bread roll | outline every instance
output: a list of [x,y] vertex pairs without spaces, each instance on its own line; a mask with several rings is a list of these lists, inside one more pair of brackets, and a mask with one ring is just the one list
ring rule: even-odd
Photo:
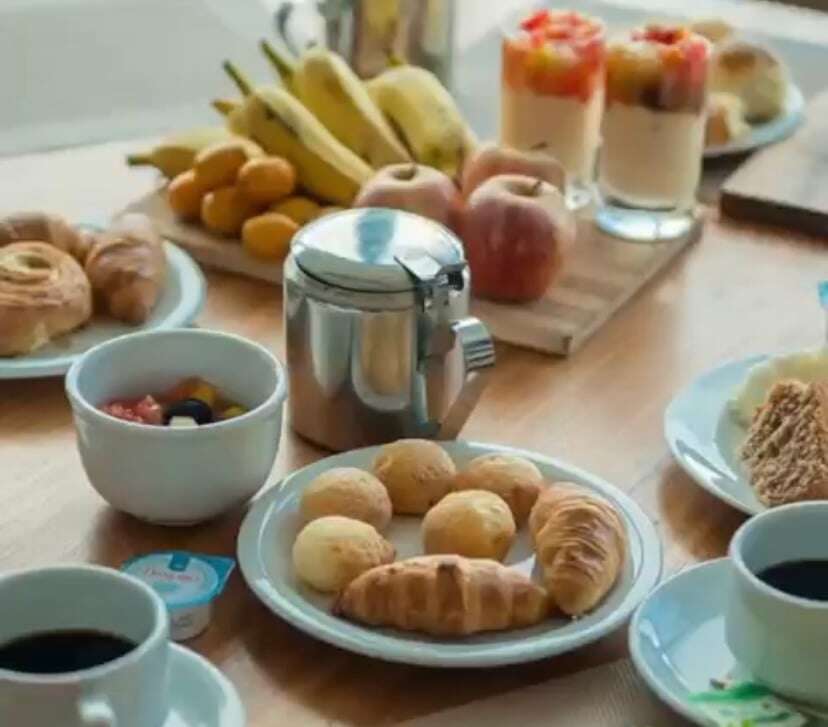
[[520,457],[502,454],[489,454],[477,457],[458,473],[454,487],[458,490],[487,490],[501,497],[509,505],[518,526],[525,522],[544,484],[543,476],[535,465],[530,461]]
[[716,92],[726,92],[734,94],[742,99],[746,120],[756,122],[766,121],[779,115],[783,110],[787,94],[788,80],[788,72],[778,57],[766,48],[745,41],[731,40],[723,43],[716,48],[711,59],[710,72],[710,90]]
[[361,573],[377,566],[391,562],[395,556],[395,548],[370,525],[353,519],[340,516],[327,516],[309,522],[299,533],[293,545],[292,558],[295,571],[300,579],[320,592],[335,592],[340,590]]
[[391,519],[392,509],[390,498],[384,485],[373,475],[360,469],[349,467],[332,468],[318,476],[303,492],[300,507],[302,518],[306,522],[329,515],[339,515],[366,522],[381,531],[387,527]]
[[375,458],[373,465],[373,473],[386,486],[395,513],[423,515],[446,494],[451,490],[456,472],[454,464],[448,454],[435,442],[418,439],[404,439],[383,446]]
[[750,131],[750,127],[744,119],[744,105],[741,99],[733,94],[724,92],[711,93],[708,102],[705,135],[705,144],[708,146],[725,144],[746,134]]
[[553,486],[546,489],[537,502],[530,521],[535,527],[535,550],[543,571],[543,579],[551,601],[564,613],[573,617],[578,617],[592,610],[601,602],[617,581],[626,557],[627,537],[623,521],[613,506],[605,499],[595,494],[577,490],[570,486],[559,487]]
[[457,554],[472,558],[486,558],[501,561],[505,558],[515,538],[516,526],[510,509],[503,499],[490,492],[478,490],[448,493],[439,503],[429,510],[423,521],[422,529],[425,552],[431,554]]
[[521,573],[491,560],[465,558],[451,554],[418,557],[372,569],[357,577],[340,595],[334,605],[335,614],[373,626],[388,626],[440,636],[463,636],[481,632],[520,628],[537,624],[547,616],[549,609],[546,591]]

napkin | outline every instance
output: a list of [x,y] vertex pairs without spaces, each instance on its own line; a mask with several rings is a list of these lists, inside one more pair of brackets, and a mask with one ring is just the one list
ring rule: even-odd
[[473,725],[477,727],[499,727],[512,724],[522,727],[669,727],[682,727],[691,724],[659,702],[636,672],[630,660],[625,659],[533,686],[405,722],[406,727],[453,727],[457,725]]

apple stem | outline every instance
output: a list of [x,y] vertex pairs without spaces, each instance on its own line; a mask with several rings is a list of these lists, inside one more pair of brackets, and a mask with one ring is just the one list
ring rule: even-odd
[[538,196],[540,193],[543,183],[544,183],[542,179],[538,178],[535,182],[533,186],[530,191],[529,196]]

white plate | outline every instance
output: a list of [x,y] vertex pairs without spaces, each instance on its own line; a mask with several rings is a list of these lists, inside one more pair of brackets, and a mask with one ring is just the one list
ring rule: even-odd
[[246,723],[245,710],[234,687],[220,671],[200,655],[179,645],[171,644],[169,684],[170,684],[170,711],[163,727],[243,727]]
[[665,411],[664,426],[667,443],[675,459],[685,472],[707,491],[746,514],[755,514],[767,509],[756,497],[738,457],[738,450],[747,433],[728,413],[727,402],[735,390],[742,382],[753,365],[764,360],[766,356],[758,356],[725,364],[700,376],[674,398]]
[[[730,566],[728,559],[722,558],[686,569],[663,583],[641,604],[630,625],[629,646],[635,666],[652,690],[669,706],[695,724],[708,725],[704,718],[687,700],[690,695],[711,690],[711,679],[733,678],[746,681],[750,676],[737,663],[724,640],[724,613],[729,590]],[[828,722],[810,723],[814,727]]]
[[704,158],[714,158],[744,153],[785,139],[793,133],[804,119],[804,98],[799,88],[791,84],[789,86],[783,110],[777,117],[765,122],[751,125],[751,130],[746,134],[725,144],[708,146],[704,151]]
[[194,320],[202,308],[206,293],[206,283],[198,266],[187,253],[169,242],[165,242],[168,264],[168,276],[164,291],[148,320],[140,326],[130,326],[110,318],[96,317],[83,328],[60,337],[29,355],[9,358],[0,358],[0,379],[36,378],[63,375],[78,356],[98,343],[129,333],[145,330],[186,326]]
[[[320,473],[335,466],[351,466],[369,469],[379,446],[333,456],[301,469],[257,498],[241,527],[238,542],[238,557],[241,570],[252,591],[276,614],[312,636],[348,650],[389,661],[440,667],[482,667],[526,662],[566,652],[596,640],[623,624],[660,577],[662,562],[661,545],[654,526],[637,504],[620,490],[587,473],[563,463],[529,452],[478,443],[448,442],[443,445],[459,466],[479,455],[494,452],[514,453],[532,460],[549,480],[570,480],[607,497],[620,510],[629,532],[630,552],[618,585],[594,612],[576,621],[551,619],[536,627],[459,639],[440,639],[389,629],[372,629],[334,617],[330,611],[332,599],[316,594],[298,582],[291,567],[291,546],[300,526],[297,508],[303,489]],[[395,517],[386,535],[397,547],[399,559],[421,554],[420,517]],[[524,527],[505,562],[524,572],[532,573],[535,559]]]

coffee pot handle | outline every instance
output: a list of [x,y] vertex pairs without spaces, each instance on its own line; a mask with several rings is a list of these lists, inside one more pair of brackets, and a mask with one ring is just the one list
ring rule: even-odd
[[81,698],[78,707],[81,723],[86,727],[117,727],[117,718],[106,698],[95,696],[90,697],[86,696]]
[[467,317],[452,324],[452,331],[456,340],[460,345],[464,367],[464,382],[456,398],[444,418],[436,438],[440,440],[449,440],[456,439],[472,411],[477,404],[487,384],[495,359],[494,342],[486,326],[477,318]]

